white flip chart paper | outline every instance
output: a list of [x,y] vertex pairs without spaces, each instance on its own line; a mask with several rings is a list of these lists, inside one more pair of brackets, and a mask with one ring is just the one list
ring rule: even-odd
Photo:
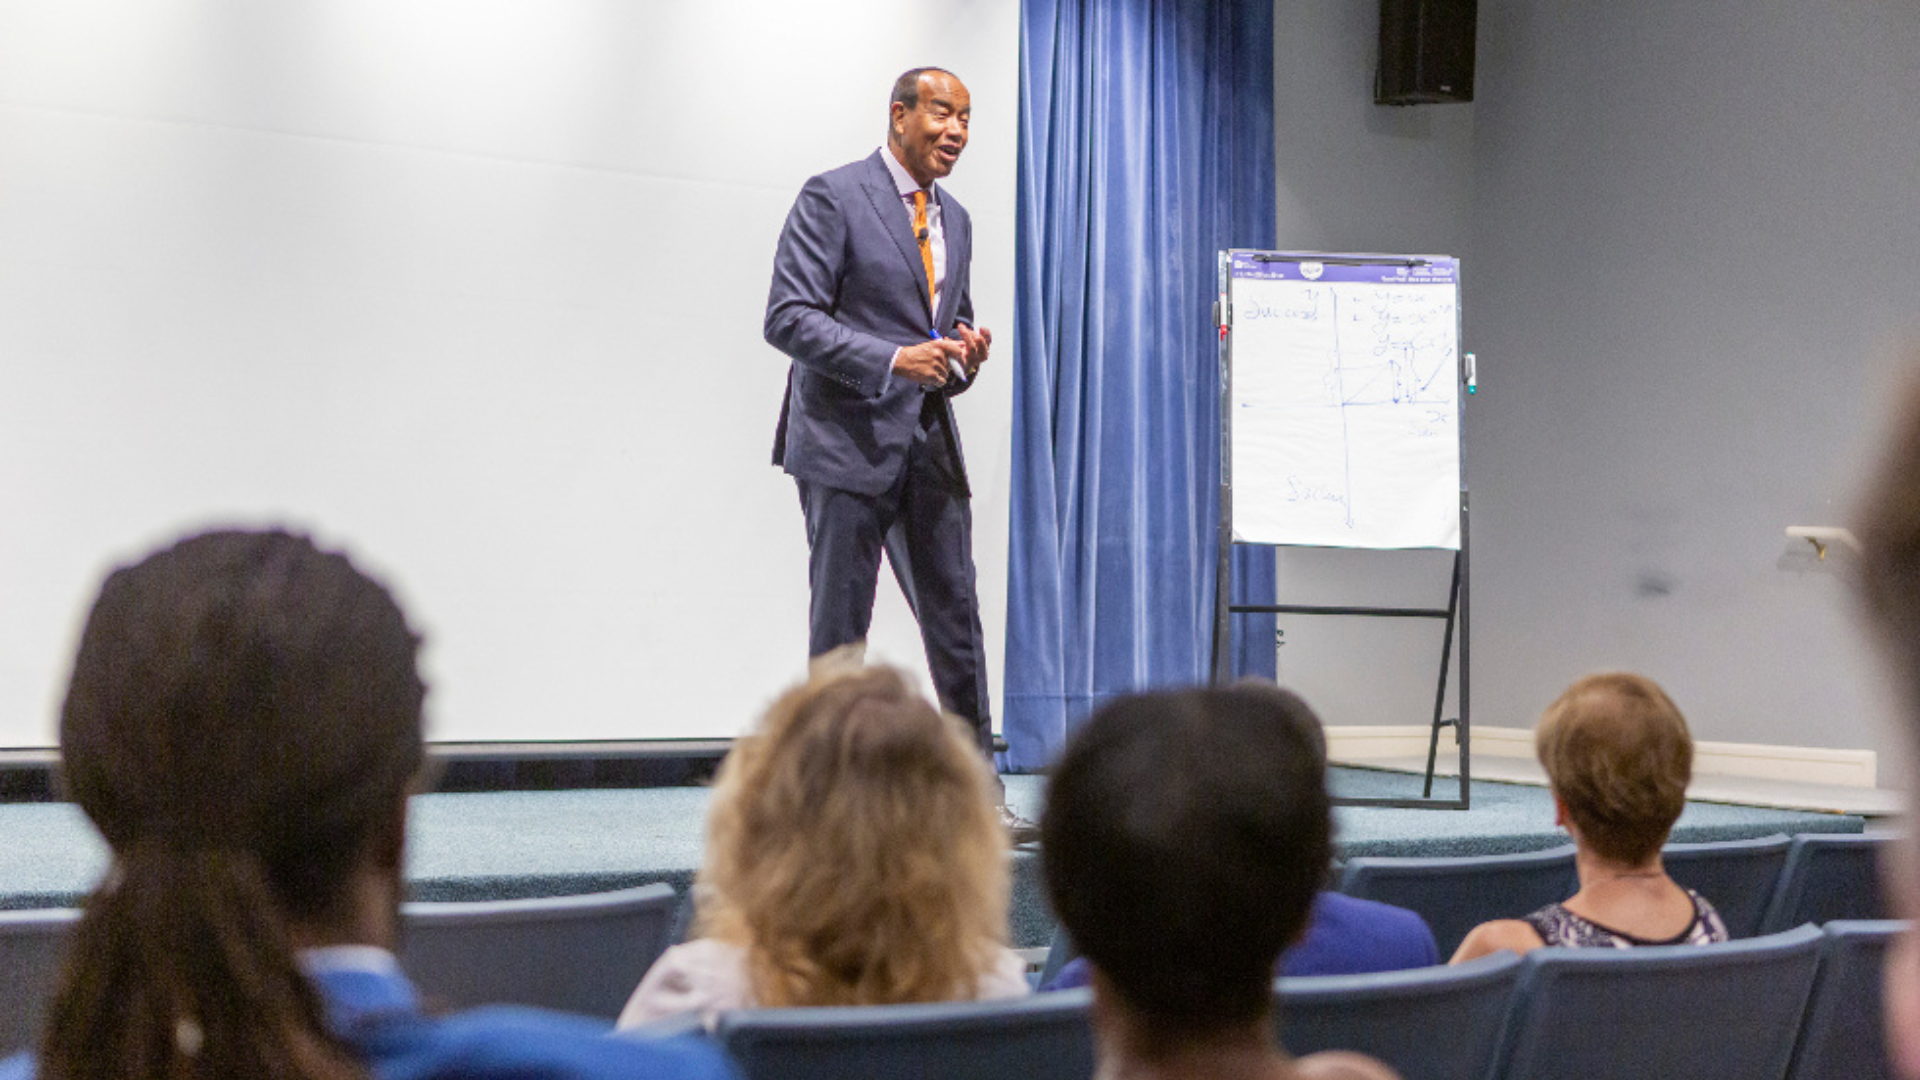
[[1230,265],[1232,538],[1237,542],[1357,548],[1459,548],[1460,462],[1457,260],[1434,256],[1347,265],[1334,256],[1263,260],[1257,253],[1235,252]]

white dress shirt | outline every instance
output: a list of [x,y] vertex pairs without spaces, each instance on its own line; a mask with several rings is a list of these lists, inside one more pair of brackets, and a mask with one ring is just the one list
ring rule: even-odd
[[[932,310],[937,313],[946,270],[946,251],[943,218],[936,196],[937,184],[930,184],[926,189],[929,237],[933,266],[932,295]],[[904,210],[910,225],[913,217],[913,193],[922,189],[895,156],[891,148],[883,145],[880,151],[882,158],[894,180]]]

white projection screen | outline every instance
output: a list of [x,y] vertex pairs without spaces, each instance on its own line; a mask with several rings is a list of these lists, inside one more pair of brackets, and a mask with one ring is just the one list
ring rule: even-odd
[[[1001,342],[980,385],[957,403],[976,493],[975,541],[995,697],[999,694],[1006,584],[1018,0],[921,4],[748,0],[0,0],[0,747],[49,747],[78,625],[105,571],[183,532],[214,525],[288,523],[350,550],[393,585],[426,637],[431,737],[447,742],[728,738],[806,668],[805,539],[793,482],[768,463],[787,362],[759,336],[774,246],[785,212],[806,176],[870,153],[882,140],[892,77],[923,63],[953,68],[973,92],[974,137],[949,186],[974,215],[974,307]],[[884,571],[871,652],[925,672],[915,624]]]

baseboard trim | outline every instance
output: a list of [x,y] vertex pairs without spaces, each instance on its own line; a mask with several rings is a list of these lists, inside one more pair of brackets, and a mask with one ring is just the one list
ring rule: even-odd
[[[1695,742],[1695,775],[1728,776],[1871,788],[1877,786],[1877,754],[1870,750],[1840,749],[1703,741]],[[1337,762],[1358,764],[1426,755],[1430,730],[1424,725],[1359,726],[1344,725],[1326,728],[1330,758]],[[1533,758],[1532,734],[1530,729],[1475,726],[1472,731],[1473,753],[1477,757]],[[1450,728],[1442,734],[1439,751],[1444,763],[1456,759],[1458,747]]]
[[[1330,725],[1325,728],[1329,759],[1339,763],[1361,763],[1426,754],[1429,743],[1429,728],[1419,725],[1384,725],[1380,726]],[[1441,741],[1442,749],[1451,753],[1457,744],[1450,733],[1444,733]],[[1476,728],[1473,735],[1477,742],[1482,732]]]

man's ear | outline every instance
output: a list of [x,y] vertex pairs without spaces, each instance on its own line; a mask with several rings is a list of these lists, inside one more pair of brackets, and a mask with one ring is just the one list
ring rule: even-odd
[[398,877],[403,875],[409,800],[404,792],[395,803],[385,820],[371,840],[369,858],[373,865],[383,872],[389,872]]
[[1089,962],[1088,984],[1092,992],[1092,1002],[1089,1018],[1095,1031],[1107,1033],[1109,1037],[1118,1037],[1124,1030],[1131,1017],[1131,1011],[1115,989],[1111,981],[1098,966]]

